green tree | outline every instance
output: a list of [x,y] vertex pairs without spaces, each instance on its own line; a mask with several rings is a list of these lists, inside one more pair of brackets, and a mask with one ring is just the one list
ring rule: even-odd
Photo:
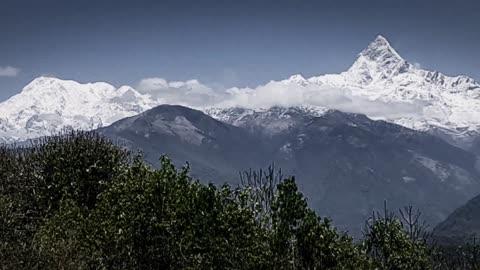
[[286,179],[278,185],[278,192],[272,205],[273,215],[273,249],[276,263],[275,268],[280,269],[369,269],[371,263],[369,259],[362,251],[360,247],[353,244],[352,239],[345,234],[339,234],[330,224],[329,219],[321,219],[315,212],[308,208],[306,200],[297,187],[295,183],[294,177]]
[[385,214],[382,216],[376,212],[367,223],[364,244],[368,253],[375,260],[375,265],[378,269],[393,270],[414,270],[431,269],[431,252],[426,242],[423,238],[419,237],[417,233],[412,233],[413,229],[408,226],[406,227],[404,223],[392,213],[387,210],[385,205]]

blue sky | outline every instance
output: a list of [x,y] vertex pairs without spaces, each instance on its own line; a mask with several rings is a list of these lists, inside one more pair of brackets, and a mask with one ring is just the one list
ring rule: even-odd
[[127,1],[85,0],[81,1],[49,0],[1,0],[0,5],[0,101],[18,92],[35,77],[47,75],[84,82],[105,81],[118,86],[125,84],[134,85],[143,78],[160,77],[170,80],[198,79],[203,83],[214,87],[255,86],[273,79],[281,79],[297,72],[307,76],[339,72],[347,69],[361,50],[378,34],[384,35],[404,58],[425,68],[438,70],[450,75],[466,74],[480,81],[480,3],[476,1],[432,1],[428,0],[378,1],[339,0],[335,1],[269,1],[265,0],[249,1],[178,0],[174,1]]

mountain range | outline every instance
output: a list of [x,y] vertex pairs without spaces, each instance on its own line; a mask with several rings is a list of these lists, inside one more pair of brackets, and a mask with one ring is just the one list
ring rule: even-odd
[[179,166],[189,161],[193,176],[206,181],[238,183],[238,172],[250,168],[262,168],[274,162],[288,174],[295,175],[300,188],[307,196],[311,204],[321,215],[333,218],[336,225],[359,236],[364,220],[376,209],[380,209],[386,199],[392,210],[410,204],[421,209],[428,222],[435,224],[443,220],[455,209],[480,193],[480,84],[465,76],[451,77],[435,71],[423,70],[403,59],[383,36],[378,36],[362,51],[349,69],[339,74],[329,74],[308,78],[298,75],[279,81],[271,81],[254,89],[247,88],[213,89],[193,80],[182,82],[169,82],[159,79],[148,80],[148,85],[114,87],[106,83],[81,83],[49,77],[41,77],[34,80],[18,94],[0,104],[0,141],[12,143],[54,134],[66,129],[96,130],[133,150],[142,149],[147,161],[156,166],[161,154],[167,154]]
[[[429,71],[418,68],[401,57],[384,37],[378,36],[358,56],[356,60],[348,70],[339,74],[328,74],[306,79],[300,75],[294,75],[285,80],[271,82],[253,89],[240,89],[214,90],[194,80],[183,82],[168,82],[164,80],[154,80],[152,89],[135,90],[133,87],[123,86],[117,89],[113,86],[106,83],[90,83],[84,84],[47,77],[36,78],[18,94],[0,104],[0,139],[7,142],[23,140],[52,134],[66,128],[92,129],[108,125],[119,119],[136,114],[162,104],[177,104],[203,110],[220,120],[228,118],[235,122],[242,122],[233,119],[234,115],[223,115],[229,112],[236,113],[232,108],[239,107],[249,108],[255,111],[264,111],[276,106],[302,106],[309,107],[313,117],[329,108],[348,112],[363,113],[371,118],[384,120],[417,130],[432,132],[461,147],[472,148],[480,130],[480,84],[471,78],[464,76],[451,77],[435,71]],[[280,96],[285,91],[288,97]],[[204,102],[199,102],[200,96]]]

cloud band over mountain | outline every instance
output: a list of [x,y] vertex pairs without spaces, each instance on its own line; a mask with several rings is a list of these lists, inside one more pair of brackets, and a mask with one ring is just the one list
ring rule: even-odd
[[[226,108],[230,107],[259,108],[269,108],[275,106],[292,107],[290,106],[308,105],[324,107],[349,112],[362,113],[372,117],[404,117],[417,114],[421,111],[424,104],[420,102],[411,103],[405,102],[386,102],[379,100],[370,100],[365,97],[354,95],[350,89],[338,89],[310,84],[300,84],[293,79],[281,81],[272,81],[254,88],[245,88],[213,89],[196,80],[180,81],[174,81],[170,82],[162,78],[148,78],[142,80],[138,83],[137,90],[159,100],[163,104],[176,104],[201,109],[209,107],[215,107]],[[294,77],[307,81],[296,74]]]

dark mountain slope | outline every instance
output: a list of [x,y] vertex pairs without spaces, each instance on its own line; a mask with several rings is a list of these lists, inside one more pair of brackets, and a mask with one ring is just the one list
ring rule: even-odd
[[203,180],[218,183],[238,181],[238,171],[250,168],[261,168],[273,161],[283,168],[285,173],[295,175],[300,188],[307,196],[311,205],[322,215],[331,217],[341,229],[347,229],[358,236],[365,220],[374,209],[381,209],[385,199],[392,210],[408,205],[412,205],[422,210],[429,223],[436,224],[442,220],[457,207],[480,192],[479,174],[475,167],[475,156],[434,136],[382,121],[374,121],[362,115],[330,111],[319,117],[304,119],[291,128],[275,133],[261,131],[263,119],[251,118],[255,123],[245,123],[249,128],[236,127],[213,119],[199,111],[179,106],[162,105],[137,116],[121,120],[108,127],[98,130],[103,134],[119,140],[132,149],[142,149],[149,161],[155,165],[160,154],[166,154],[178,164],[190,161],[193,175]]
[[410,205],[420,208],[429,222],[435,224],[444,219],[450,211],[479,192],[479,175],[475,168],[475,159],[473,155],[425,133],[418,132],[382,121],[373,121],[363,115],[349,114],[333,111],[319,118],[315,118],[293,139],[287,142],[288,148],[280,165],[294,172],[300,179],[302,188],[309,198],[311,203],[325,215],[331,216],[340,227],[347,229],[356,228],[353,233],[358,235],[361,226],[359,222],[369,215],[373,209],[381,209],[386,199],[391,210]]
[[196,110],[180,106],[162,105],[147,111],[139,115],[121,120],[108,127],[97,130],[103,134],[113,138],[132,149],[142,151],[146,160],[152,164],[157,166],[160,155],[167,154],[177,165],[181,166],[188,162],[191,166],[193,176],[198,177],[203,181],[213,181],[217,183],[230,182],[238,180],[238,172],[245,168],[258,167],[260,160],[266,161],[262,165],[268,164],[269,159],[262,150],[260,141],[242,129],[237,127],[220,122]]
[[473,237],[479,238],[480,234],[480,196],[477,196],[469,201],[464,205],[458,208],[443,221],[435,227],[435,235],[438,239],[440,241],[444,243],[463,243],[472,240]]

